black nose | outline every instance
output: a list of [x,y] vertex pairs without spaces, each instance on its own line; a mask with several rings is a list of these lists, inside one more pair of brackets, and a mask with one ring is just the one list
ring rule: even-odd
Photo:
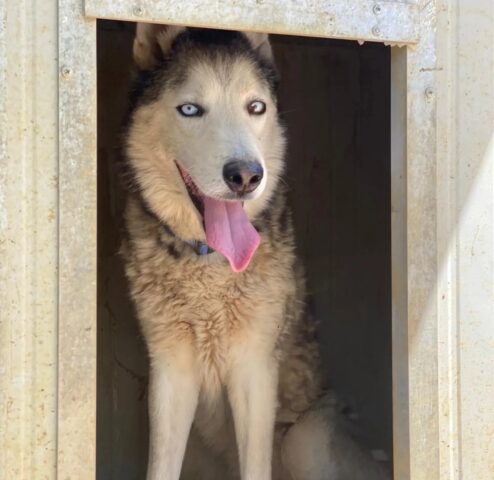
[[223,172],[223,176],[226,183],[231,190],[236,193],[241,194],[249,193],[255,190],[259,185],[263,177],[263,168],[258,162],[233,160],[224,165]]

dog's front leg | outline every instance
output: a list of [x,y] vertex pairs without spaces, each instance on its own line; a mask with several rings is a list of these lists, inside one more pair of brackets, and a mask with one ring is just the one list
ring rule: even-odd
[[239,456],[241,476],[242,480],[271,480],[272,448],[276,406],[277,384],[277,364],[271,354],[252,352],[237,360],[231,372],[228,388],[230,402],[234,420]]
[[182,344],[174,350],[153,358],[151,362],[149,401],[150,442],[147,480],[179,480],[180,473],[187,441],[198,402],[199,382],[195,360],[192,348]]

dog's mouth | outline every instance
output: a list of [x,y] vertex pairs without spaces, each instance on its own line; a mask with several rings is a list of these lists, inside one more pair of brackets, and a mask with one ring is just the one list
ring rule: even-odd
[[192,203],[202,216],[206,235],[206,241],[208,246],[225,256],[228,260],[233,271],[241,272],[248,267],[260,243],[260,236],[249,220],[244,210],[242,201],[233,201],[217,199],[206,195],[199,189],[188,172],[182,166],[177,163],[178,169]]
[[204,219],[204,198],[205,196],[196,185],[187,171],[177,163],[177,167],[179,171],[187,191],[191,200],[195,207]]

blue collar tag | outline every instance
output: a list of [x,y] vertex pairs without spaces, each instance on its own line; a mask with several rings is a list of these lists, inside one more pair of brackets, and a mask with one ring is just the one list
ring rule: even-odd
[[200,242],[198,242],[197,247],[198,254],[202,256],[202,255],[206,255],[212,252],[211,251],[211,250],[207,244]]

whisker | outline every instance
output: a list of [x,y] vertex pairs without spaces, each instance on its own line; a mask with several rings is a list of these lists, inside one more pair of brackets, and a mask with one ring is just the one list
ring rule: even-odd
[[279,177],[279,181],[283,183],[285,186],[289,186],[288,182],[282,177]]
[[287,114],[299,111],[301,109],[292,109],[290,110],[280,111],[279,110],[278,115],[282,116]]

